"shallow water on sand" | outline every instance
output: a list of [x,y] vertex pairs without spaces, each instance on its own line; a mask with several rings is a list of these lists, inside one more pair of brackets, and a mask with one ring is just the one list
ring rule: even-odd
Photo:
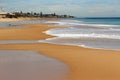
[[18,44],[31,43],[38,43],[38,40],[0,40],[0,44]]
[[120,41],[120,19],[80,19],[74,18],[76,19],[66,19],[58,21],[49,21],[45,23],[52,24],[62,26],[70,26],[67,28],[63,28],[53,29],[46,31],[46,34],[52,35],[54,36],[58,36],[55,38],[48,39],[44,42],[47,42],[57,44],[63,44],[72,45],[81,46],[87,48],[103,49],[110,50],[120,50],[120,43],[119,45]]
[[57,60],[46,57],[41,55],[34,51],[23,51],[7,50],[0,50],[0,79],[3,80],[63,80],[64,75],[67,74],[68,68],[66,65],[61,62],[60,62]]

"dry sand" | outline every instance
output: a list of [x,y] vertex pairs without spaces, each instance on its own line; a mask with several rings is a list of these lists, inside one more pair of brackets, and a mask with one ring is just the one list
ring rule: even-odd
[[[52,36],[44,34],[43,32],[49,29],[55,28],[55,27],[47,25],[41,24],[34,24],[36,25],[32,24],[30,25],[22,25],[25,26],[25,27],[19,28],[0,28],[0,40],[37,40],[51,38]],[[30,27],[26,27],[27,26],[31,26]]]
[[[65,63],[70,66],[70,71],[68,75],[65,76],[68,76],[67,80],[120,80],[120,51],[105,50],[91,49],[84,48],[75,46],[59,45],[44,43],[37,43],[39,44],[32,43],[34,44],[1,44],[0,46],[0,50],[32,50],[40,52],[43,55],[45,55],[59,60]],[[29,40],[44,39],[50,37],[52,37],[41,32],[47,30],[54,27],[45,26],[41,25],[30,25],[33,26],[28,28],[6,29],[0,29],[0,39],[20,39],[31,39]],[[9,38],[8,36],[9,34]]]
[[26,18],[28,17],[24,18],[20,17],[22,18],[0,18],[0,22],[13,22],[22,21],[26,20],[24,21],[29,20],[51,20],[49,21],[53,20],[51,21],[57,20],[60,18],[56,19],[58,18]]
[[0,18],[0,22],[14,22],[26,20],[37,20],[42,18],[26,18],[28,17],[24,18],[20,17],[22,18]]

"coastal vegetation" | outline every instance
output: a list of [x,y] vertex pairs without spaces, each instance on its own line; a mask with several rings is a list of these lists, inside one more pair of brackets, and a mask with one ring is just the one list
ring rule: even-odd
[[74,18],[74,16],[68,15],[64,14],[66,15],[59,15],[55,13],[48,14],[44,14],[43,12],[36,13],[38,12],[25,12],[19,11],[21,12],[17,12],[7,13],[5,17],[6,18],[16,18],[23,17],[36,18]]

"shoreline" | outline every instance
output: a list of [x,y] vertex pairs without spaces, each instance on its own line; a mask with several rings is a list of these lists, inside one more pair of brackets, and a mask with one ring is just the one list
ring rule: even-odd
[[[72,46],[79,47],[87,49],[100,50],[110,51],[108,50],[113,51],[120,51],[119,49],[110,49],[98,48],[93,48],[95,47],[91,48],[93,47],[89,47],[82,45],[84,46],[80,45],[67,44],[56,43],[50,42],[43,42],[46,43],[50,44],[61,45]],[[49,39],[49,38],[48,37],[48,39]],[[50,37],[50,39],[51,39],[51,38]]]
[[[119,67],[120,67],[119,63],[120,59],[120,56],[119,51],[103,50],[98,50],[88,49],[80,47],[73,46],[59,45],[44,43],[38,44],[39,43],[35,44],[12,44],[0,45],[0,50],[31,50],[40,52],[41,54],[52,58],[57,59],[61,61],[70,66],[70,70],[69,79],[67,80],[80,80],[78,79],[84,80],[88,80],[86,79],[92,80],[96,80],[96,79],[100,78],[100,80],[119,80],[120,78],[120,68],[116,68]],[[111,71],[115,71],[116,72],[111,72]],[[106,79],[106,77],[108,78],[110,79]],[[114,76],[117,75],[119,76]],[[87,75],[87,78],[86,77]]]
[[[119,80],[120,78],[120,51],[105,50],[91,49],[80,47],[75,46],[58,44],[40,43],[34,43],[32,44],[0,44],[0,50],[30,50],[37,51],[43,55],[53,58],[54,58],[65,63],[65,64],[69,65],[70,69],[70,71],[68,75],[65,76],[68,76],[67,80]],[[15,29],[13,28],[11,29],[7,29],[1,30],[0,28],[0,35],[2,35],[2,39],[0,36],[0,39],[5,40],[3,39],[10,40],[8,39],[21,40],[19,39],[33,40],[46,39],[50,37],[50,38],[55,36],[49,36],[44,33],[43,32],[47,30],[57,28],[61,28],[59,27],[47,25],[35,24],[30,24],[27,26],[33,26],[31,27],[23,28],[19,28]],[[22,33],[18,33],[18,31],[22,31]],[[10,37],[7,36],[9,33]],[[14,33],[11,31],[13,29]],[[36,37],[31,37],[34,36]],[[40,35],[41,33],[41,37]],[[31,33],[33,34],[30,34]],[[28,35],[29,34],[31,35]]]
[[44,40],[45,39],[54,37],[55,36],[48,35],[44,33],[44,31],[54,28],[61,28],[59,27],[53,26],[42,24],[31,24],[27,25],[20,25],[24,27],[12,28],[13,27],[9,28],[0,28],[0,35],[3,37],[0,37],[0,40]]

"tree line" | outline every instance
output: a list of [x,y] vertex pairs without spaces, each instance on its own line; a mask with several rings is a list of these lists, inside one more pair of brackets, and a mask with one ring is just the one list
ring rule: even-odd
[[49,14],[45,14],[42,12],[36,13],[38,12],[25,12],[19,11],[21,12],[15,12],[9,13],[5,16],[9,18],[14,18],[25,17],[29,17],[33,18],[31,17],[36,18],[74,18],[74,16],[68,15],[59,15],[55,13]]

